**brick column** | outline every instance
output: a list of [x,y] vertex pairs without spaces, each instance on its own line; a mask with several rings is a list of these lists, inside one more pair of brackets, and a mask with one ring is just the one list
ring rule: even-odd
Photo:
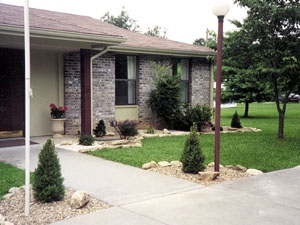
[[80,49],[81,73],[81,133],[85,135],[91,135],[91,76],[90,63],[91,55],[89,50]]

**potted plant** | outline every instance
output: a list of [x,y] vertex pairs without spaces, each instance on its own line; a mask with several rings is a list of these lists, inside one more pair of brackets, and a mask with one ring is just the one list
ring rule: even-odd
[[51,125],[52,131],[54,133],[53,138],[59,138],[63,137],[62,135],[64,132],[64,123],[66,119],[66,112],[68,109],[68,107],[66,106],[61,106],[57,107],[55,104],[51,103],[50,106]]

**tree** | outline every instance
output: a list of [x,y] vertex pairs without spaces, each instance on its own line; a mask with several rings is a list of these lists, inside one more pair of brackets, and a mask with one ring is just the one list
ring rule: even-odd
[[134,32],[138,32],[139,28],[139,24],[138,26],[137,21],[129,17],[129,16],[127,11],[125,11],[125,7],[123,5],[121,13],[116,17],[112,15],[111,16],[109,12],[106,12],[104,16],[101,17],[101,20],[122,28],[133,31]]
[[195,45],[205,46],[210,48],[214,50],[217,50],[217,34],[212,30],[207,29],[206,32],[206,37],[205,39],[203,38],[196,39],[193,43]]
[[201,150],[201,146],[198,137],[199,137],[197,131],[197,125],[194,123],[190,130],[191,130],[190,134],[187,138],[185,142],[183,153],[181,157],[182,167],[182,171],[186,173],[189,173],[196,174],[200,171],[204,170],[205,169],[204,160],[205,162],[205,157],[202,151]]
[[270,85],[266,81],[265,77],[256,74],[252,69],[253,61],[252,56],[256,53],[251,51],[252,40],[248,37],[246,32],[241,28],[243,24],[238,21],[230,21],[239,29],[231,32],[226,33],[223,44],[223,82],[225,87],[222,93],[222,101],[234,101],[238,103],[245,103],[244,117],[249,117],[249,104],[253,102],[258,102],[271,100],[271,96],[272,92]]
[[[278,126],[278,139],[284,139],[284,120],[289,93],[299,90],[300,78],[300,49],[299,45],[300,35],[300,0],[235,0],[235,3],[248,8],[247,16],[241,29],[243,30],[252,44],[249,46],[250,50],[252,63],[251,68],[253,73],[260,77],[264,77],[272,88],[278,114],[279,121]],[[282,105],[279,101],[283,95]]]
[[144,34],[151,36],[165,38],[166,40],[166,28],[164,28],[163,32],[162,29],[160,26],[156,25],[151,29],[148,27],[148,31]]
[[152,65],[155,77],[154,78],[155,84],[155,88],[150,93],[147,103],[151,108],[157,115],[165,124],[169,129],[172,125],[178,113],[180,105],[180,97],[179,99],[180,91],[180,74],[176,75],[172,75],[172,65],[159,63],[152,63]]
[[37,168],[35,169],[34,176],[33,184],[34,198],[42,202],[48,202],[59,201],[63,199],[65,192],[65,188],[63,184],[63,178],[61,172],[61,168],[57,154],[55,148],[54,142],[50,139],[48,139],[43,147],[43,148],[39,154],[39,162]]

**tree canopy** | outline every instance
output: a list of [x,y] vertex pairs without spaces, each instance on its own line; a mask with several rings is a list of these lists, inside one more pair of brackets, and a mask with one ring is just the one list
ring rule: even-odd
[[167,38],[166,35],[167,31],[165,27],[162,31],[162,28],[160,26],[156,25],[151,29],[148,27],[148,31],[144,34],[151,36],[159,37],[163,38]]
[[118,16],[116,17],[112,15],[111,16],[109,12],[106,12],[104,16],[101,17],[101,20],[117,26],[131,31],[138,32],[140,27],[139,26],[137,23],[137,21],[133,19],[129,16],[127,11],[125,11],[125,7],[123,5],[122,10]]
[[[235,3],[248,9],[247,13],[247,17],[242,25],[241,30],[250,44],[247,52],[252,65],[248,68],[252,70],[252,75],[262,77],[266,80],[266,84],[270,85],[273,89],[273,96],[275,100],[279,117],[278,138],[284,138],[284,119],[289,93],[299,90],[300,78],[300,48],[299,44],[300,36],[300,0],[235,0]],[[279,99],[283,96],[283,102],[281,105]]]

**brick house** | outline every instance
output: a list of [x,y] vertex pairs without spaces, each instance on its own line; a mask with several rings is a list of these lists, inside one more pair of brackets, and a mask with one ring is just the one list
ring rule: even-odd
[[[151,110],[146,103],[150,91],[154,88],[151,61],[172,63],[175,73],[179,67],[182,72],[182,87],[181,100],[193,104],[212,104],[212,65],[206,56],[214,56],[215,52],[207,48],[150,36],[125,30],[90,17],[36,9],[31,8],[30,13],[31,74],[31,87],[33,91],[33,97],[31,101],[31,136],[50,135],[49,104],[65,105],[69,106],[65,128],[66,134],[89,133],[101,118],[105,121],[130,119],[139,121],[143,123],[152,123],[154,119]],[[0,131],[8,131],[12,132],[24,130],[25,113],[24,98],[24,44],[23,7],[4,4],[0,4]]]

